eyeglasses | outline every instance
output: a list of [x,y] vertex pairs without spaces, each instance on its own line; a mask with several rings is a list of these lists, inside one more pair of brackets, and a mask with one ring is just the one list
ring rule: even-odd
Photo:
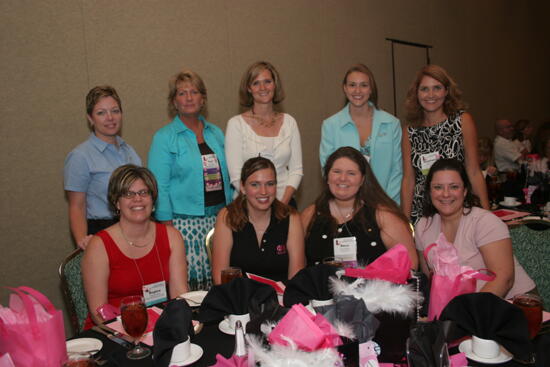
[[146,189],[136,192],[132,191],[128,191],[122,194],[122,198],[123,197],[127,199],[132,199],[137,195],[142,198],[145,198],[150,196],[151,194],[150,190]]

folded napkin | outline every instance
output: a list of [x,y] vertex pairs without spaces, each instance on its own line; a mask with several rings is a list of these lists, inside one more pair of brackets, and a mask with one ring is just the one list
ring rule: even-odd
[[[340,296],[335,299],[335,304],[325,307],[324,317],[338,329],[340,335],[343,335],[358,341],[360,343],[364,343],[373,338],[380,323],[373,314],[369,312],[363,301],[352,296]],[[349,332],[342,332],[340,328],[350,328]]]
[[389,281],[398,284],[406,284],[407,280],[410,276],[410,270],[412,266],[406,247],[401,244],[397,244],[364,268],[345,268],[345,275],[350,277],[370,279],[377,279]]
[[246,278],[237,278],[228,283],[212,287],[204,299],[200,307],[198,319],[203,322],[208,322],[223,319],[225,315],[234,314],[240,315],[250,313],[252,309],[260,311],[266,307],[272,307],[278,303],[276,292],[271,286]]
[[248,365],[248,356],[238,356],[234,355],[227,359],[220,354],[216,354],[216,363],[211,367],[247,367]]
[[155,366],[160,367],[167,367],[171,359],[173,349],[176,345],[186,341],[188,337],[194,336],[194,332],[192,324],[192,311],[188,304],[183,300],[176,299],[169,302],[156,323],[153,335],[154,340],[153,357],[155,362]]
[[457,326],[450,332],[449,339],[454,340],[468,335],[474,335],[481,338],[493,340],[505,347],[516,358],[522,360],[529,360],[534,350],[529,338],[527,323],[525,316],[521,309],[491,293],[472,293],[454,297],[441,313],[440,320],[452,320]]
[[322,300],[327,300],[333,297],[329,287],[329,277],[335,276],[335,274],[338,269],[336,267],[324,264],[318,264],[318,265],[302,269],[291,279],[287,283],[283,298],[283,302],[285,306],[289,307],[295,304],[300,303],[307,305],[311,299]]

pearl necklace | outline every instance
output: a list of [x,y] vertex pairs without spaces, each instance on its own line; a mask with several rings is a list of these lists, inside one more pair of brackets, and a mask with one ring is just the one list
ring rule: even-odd
[[[128,239],[125,235],[122,229],[122,225],[121,227],[119,223],[119,225],[120,231],[122,236],[124,239],[130,246],[138,248],[144,248],[150,245],[152,241],[150,240],[149,240],[145,243],[141,245],[138,245],[136,242],[128,240]],[[147,232],[149,233],[150,223],[149,221]]]

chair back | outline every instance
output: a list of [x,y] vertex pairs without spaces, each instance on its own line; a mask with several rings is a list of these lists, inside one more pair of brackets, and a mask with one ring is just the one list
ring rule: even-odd
[[61,263],[59,269],[59,275],[61,280],[61,284],[70,319],[71,325],[75,334],[79,333],[82,329],[88,314],[88,308],[83,285],[81,273],[81,262],[83,254],[83,249],[76,249],[69,254]]
[[542,221],[526,221],[521,225],[510,229],[510,233],[512,241],[514,253],[519,262],[535,283],[544,303],[544,309],[550,312],[550,273],[549,269],[550,259],[550,223]]
[[210,264],[212,264],[212,252],[213,242],[214,228],[212,228],[207,234],[205,240],[205,245],[207,252],[207,254]]

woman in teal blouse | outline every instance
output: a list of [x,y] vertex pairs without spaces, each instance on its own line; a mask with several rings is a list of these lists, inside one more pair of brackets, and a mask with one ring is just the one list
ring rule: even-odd
[[378,100],[376,83],[372,73],[364,64],[356,64],[349,68],[345,75],[343,82],[343,89],[347,102],[346,106],[340,111],[323,122],[320,147],[320,154],[321,166],[323,167],[328,156],[340,147],[350,146],[360,151],[369,163],[379,183],[389,197],[399,204],[402,175],[401,137],[402,133],[399,120],[394,116],[378,108]]
[[170,82],[170,91],[168,99],[170,113],[174,116],[172,122],[157,131],[151,145],[148,158],[148,166],[157,179],[159,191],[155,214],[156,219],[167,224],[172,224],[184,235],[188,266],[188,281],[190,290],[207,289],[211,286],[211,269],[204,244],[206,235],[213,227],[218,211],[231,201],[232,195],[224,151],[224,135],[220,128],[207,121],[201,113],[205,107],[207,96],[206,87],[198,74],[187,69],[175,75]]

